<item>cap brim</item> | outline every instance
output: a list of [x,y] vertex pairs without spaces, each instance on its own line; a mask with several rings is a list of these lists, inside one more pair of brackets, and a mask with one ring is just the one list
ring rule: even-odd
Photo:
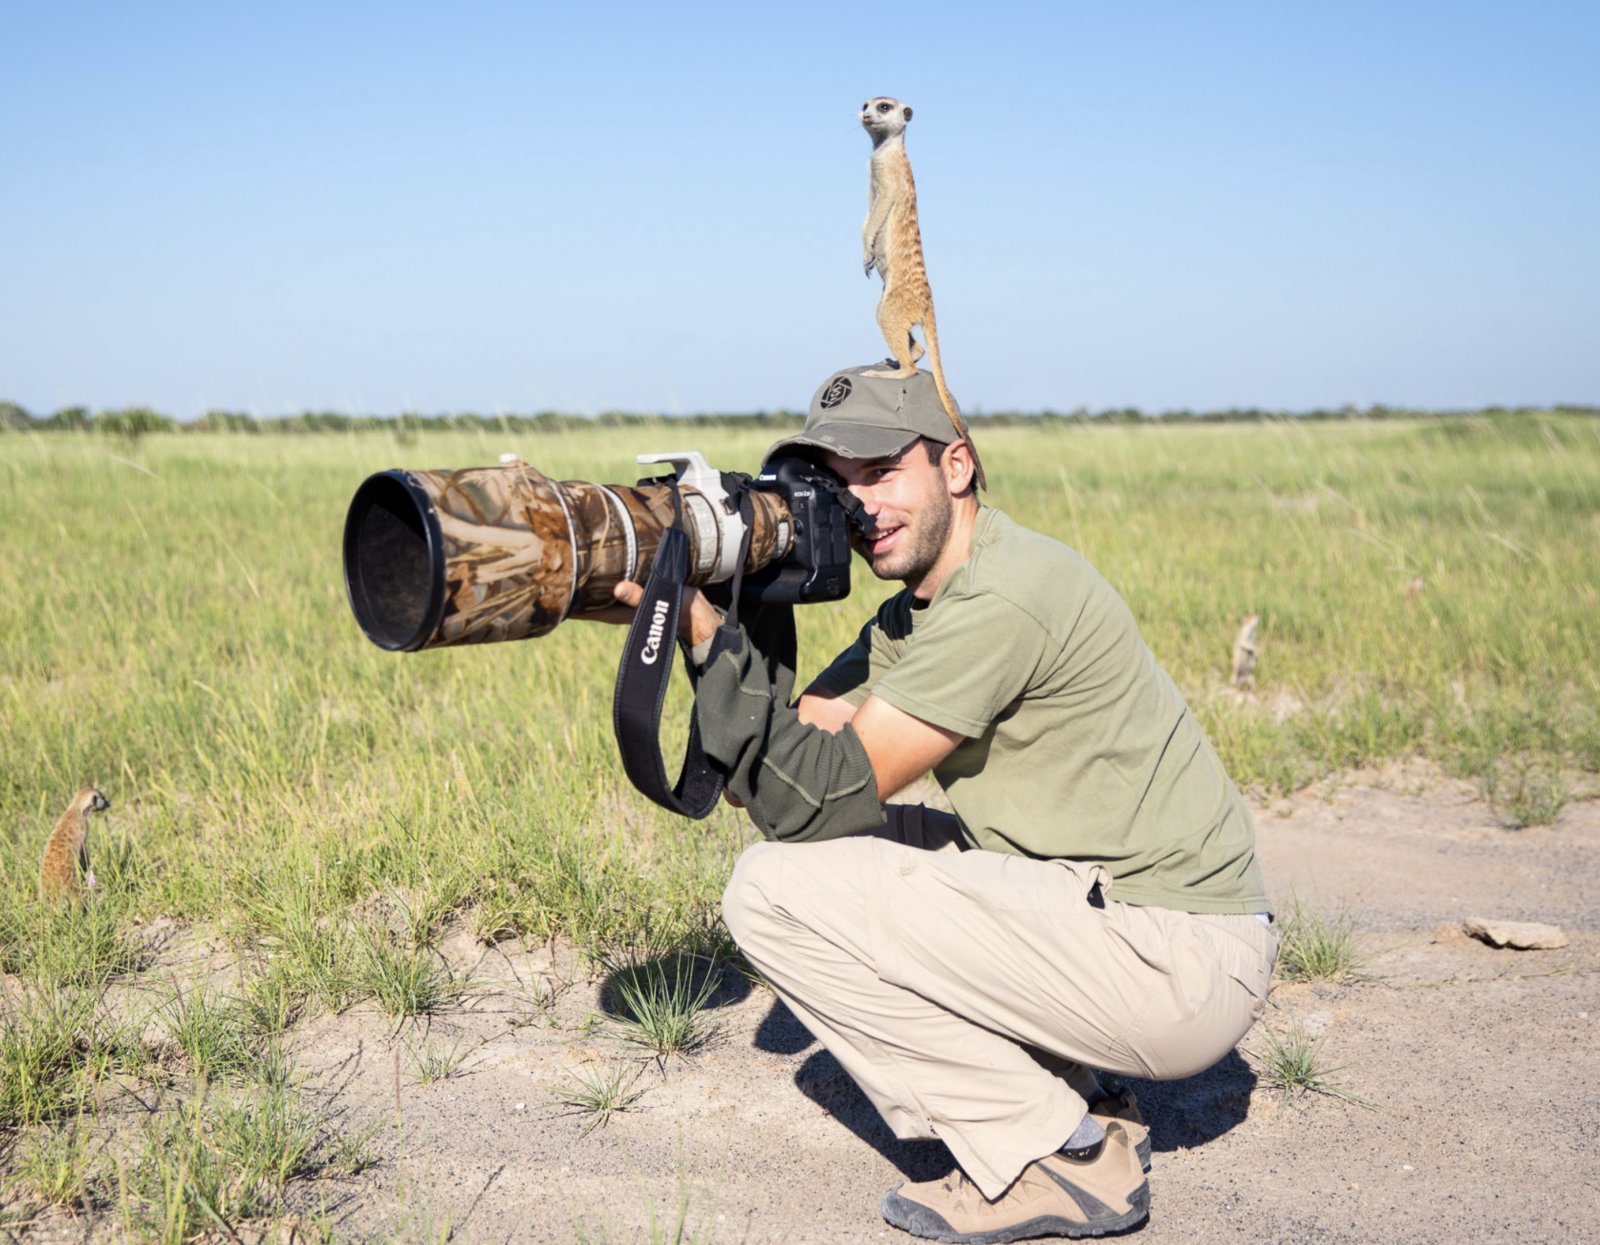
[[849,459],[870,459],[892,456],[919,438],[919,433],[900,428],[882,428],[852,423],[832,423],[807,429],[804,433],[778,441],[768,450],[767,459],[786,448],[805,447],[821,449]]

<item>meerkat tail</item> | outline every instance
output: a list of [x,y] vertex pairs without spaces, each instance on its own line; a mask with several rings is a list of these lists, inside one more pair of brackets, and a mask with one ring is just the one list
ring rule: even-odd
[[936,318],[930,301],[921,325],[926,342],[926,354],[941,402],[959,437],[966,441],[973,460],[976,485],[980,489],[986,489],[986,480],[980,457],[965,421],[961,415],[945,381],[938,345]]

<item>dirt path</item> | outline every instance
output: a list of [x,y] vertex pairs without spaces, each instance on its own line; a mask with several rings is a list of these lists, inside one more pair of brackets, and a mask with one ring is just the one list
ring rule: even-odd
[[[1442,781],[1409,795],[1416,778],[1392,775],[1390,788],[1356,784],[1258,809],[1263,862],[1273,891],[1326,909],[1350,904],[1367,934],[1369,979],[1343,986],[1280,986],[1273,1023],[1319,1035],[1336,1083],[1377,1106],[1375,1110],[1321,1095],[1284,1102],[1257,1087],[1248,1052],[1187,1083],[1137,1086],[1154,1126],[1153,1215],[1140,1240],[1377,1241],[1577,1241],[1593,1238],[1600,1197],[1600,803],[1571,806],[1552,829],[1508,832],[1468,788]],[[538,1105],[579,1067],[607,1068],[632,1054],[604,1031],[594,987],[576,985],[541,1019],[500,991],[436,1027],[436,1041],[451,1031],[487,1041],[452,1081],[421,1087],[403,1079],[404,1158],[393,1147],[393,1063],[380,1026],[359,1014],[329,1019],[305,1035],[300,1054],[349,1108],[381,1120],[386,1162],[351,1190],[340,1215],[350,1227],[386,1222],[405,1235],[449,1220],[476,1241],[646,1239],[650,1201],[667,1225],[677,1221],[680,1177],[688,1193],[687,1225],[717,1241],[828,1242],[893,1240],[874,1209],[883,1191],[905,1177],[928,1178],[950,1163],[939,1143],[897,1144],[835,1064],[764,990],[722,1000],[713,1045],[691,1059],[641,1064],[642,1100],[601,1130]],[[1514,953],[1455,938],[1433,941],[1438,925],[1477,913],[1561,923],[1574,937],[1564,951]],[[474,972],[518,976],[537,993],[553,968],[547,956],[488,956]]]
[[[1366,978],[1346,985],[1280,985],[1269,1024],[1319,1036],[1335,1082],[1375,1108],[1318,1095],[1283,1101],[1255,1084],[1260,1029],[1216,1069],[1184,1083],[1134,1084],[1153,1126],[1152,1217],[1137,1241],[1574,1242],[1596,1239],[1600,1197],[1600,801],[1571,805],[1551,829],[1508,831],[1465,786],[1404,775],[1352,784],[1257,809],[1262,855],[1271,891],[1327,910],[1348,904],[1358,913],[1370,959]],[[951,1160],[940,1143],[896,1143],[852,1084],[767,991],[737,982],[719,1000],[709,1046],[662,1069],[616,1037],[594,983],[577,980],[559,952],[479,948],[462,936],[446,948],[485,988],[411,1043],[472,1050],[455,1077],[420,1085],[381,1017],[360,1009],[312,1022],[295,1037],[295,1052],[310,1084],[352,1126],[371,1125],[377,1165],[357,1178],[312,1181],[293,1195],[355,1238],[492,1242],[649,1240],[652,1207],[669,1242],[687,1197],[685,1240],[724,1242],[871,1242],[905,1240],[882,1224],[875,1206],[889,1186],[946,1171]],[[637,1070],[641,1100],[602,1128],[548,1107],[551,1086],[620,1066]],[[1558,922],[1573,938],[1565,950],[1517,953],[1434,933],[1441,924],[1477,914]]]

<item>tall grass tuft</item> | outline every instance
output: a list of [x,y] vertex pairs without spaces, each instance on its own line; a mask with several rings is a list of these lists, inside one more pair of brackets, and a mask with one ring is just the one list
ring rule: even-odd
[[114,1071],[143,1067],[145,1061],[136,1039],[125,1025],[112,1019],[95,994],[44,987],[0,994],[0,1129],[13,1129],[75,1116],[91,1110],[105,1097]]
[[51,1205],[71,1209],[87,1209],[92,1199],[92,1188],[95,1177],[96,1147],[89,1124],[82,1115],[54,1124],[36,1127],[19,1141],[8,1184]]
[[1375,1104],[1338,1085],[1330,1079],[1341,1067],[1327,1067],[1321,1056],[1322,1038],[1312,1038],[1296,1026],[1281,1034],[1268,1030],[1262,1030],[1265,1049],[1256,1054],[1260,1069],[1260,1079],[1266,1087],[1276,1091],[1285,1099],[1309,1093],[1323,1094],[1374,1110]]
[[250,1101],[235,1099],[212,1101],[202,1094],[178,1109],[164,1113],[146,1126],[143,1152],[125,1176],[124,1201],[144,1233],[160,1241],[183,1242],[217,1231],[233,1236],[237,1225],[270,1213],[289,1178],[306,1171],[316,1136],[313,1124],[298,1102],[288,1094],[267,1094]]
[[430,948],[400,945],[387,931],[366,925],[357,928],[354,944],[357,955],[348,981],[354,997],[370,997],[386,1015],[396,1019],[434,1013],[457,997],[468,987],[456,979],[438,954]]
[[191,1076],[202,1081],[212,1081],[252,1074],[258,1069],[262,1050],[262,1033],[253,1023],[248,1009],[238,1000],[221,999],[206,989],[192,989],[186,992],[175,984],[172,997],[162,1009],[162,1018],[168,1037],[183,1054]]
[[647,1091],[636,1087],[641,1074],[640,1068],[623,1064],[615,1064],[605,1068],[587,1067],[576,1070],[568,1081],[550,1088],[552,1105],[563,1107],[570,1113],[587,1116],[584,1133],[609,1124],[613,1116],[635,1106]]
[[1355,976],[1366,959],[1357,942],[1357,918],[1346,908],[1329,915],[1308,907],[1295,900],[1281,917],[1278,970],[1285,979],[1300,981],[1343,981]]
[[21,900],[0,914],[0,971],[14,973],[42,986],[93,987],[138,970],[144,958],[139,942],[124,927],[121,913],[113,906],[96,901],[74,904]]

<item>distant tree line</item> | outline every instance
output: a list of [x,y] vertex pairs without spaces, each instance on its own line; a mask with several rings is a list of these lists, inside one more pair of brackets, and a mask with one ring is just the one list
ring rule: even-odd
[[[795,427],[802,423],[805,414],[788,410],[680,415],[611,411],[591,417],[546,411],[530,414],[449,413],[424,415],[409,411],[393,416],[309,411],[281,417],[257,417],[248,413],[215,409],[191,421],[180,421],[148,407],[138,406],[94,412],[75,405],[41,417],[12,402],[0,402],[0,431],[24,431],[96,433],[135,439],[153,433],[223,432],[253,435],[384,432],[406,435],[433,430],[473,430],[523,432],[668,424],[692,427]],[[1050,424],[1163,424],[1254,423],[1278,420],[1311,421],[1424,419],[1469,416],[1500,416],[1548,412],[1600,416],[1600,407],[1578,404],[1532,407],[1489,407],[1466,410],[1427,410],[1381,405],[1300,411],[1278,411],[1254,408],[1196,411],[1185,409],[1148,413],[1132,407],[1093,411],[1082,407],[1067,411],[970,413],[972,423],[992,427]]]

